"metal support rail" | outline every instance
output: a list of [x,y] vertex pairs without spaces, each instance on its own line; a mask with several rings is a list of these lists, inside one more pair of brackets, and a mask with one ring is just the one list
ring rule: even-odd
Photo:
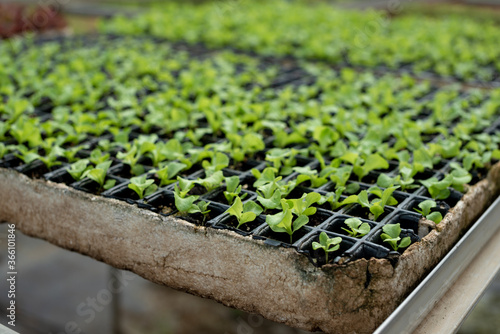
[[500,196],[478,220],[422,282],[386,320],[373,334],[432,333],[454,333],[459,329],[461,324],[500,268],[500,215]]

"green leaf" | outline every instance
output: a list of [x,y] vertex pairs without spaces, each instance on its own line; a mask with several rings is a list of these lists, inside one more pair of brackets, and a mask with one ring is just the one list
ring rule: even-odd
[[229,165],[229,157],[225,154],[218,152],[212,157],[212,158],[210,163],[206,160],[202,162],[202,166],[207,174],[207,176],[210,176],[216,172],[220,171],[224,168],[228,167]]
[[324,250],[325,254],[325,263],[328,263],[328,253],[333,252],[339,249],[342,238],[340,237],[329,238],[327,234],[325,232],[321,232],[319,236],[319,239],[320,243],[316,242],[313,242],[312,245],[313,250],[322,249]]
[[383,188],[387,188],[392,186],[395,182],[395,180],[396,179],[392,178],[386,174],[380,174],[377,180],[377,185]]
[[255,214],[256,216],[260,215],[263,211],[263,208],[253,201],[247,201],[243,206],[243,211],[246,212],[251,212]]
[[358,177],[360,181],[371,171],[379,169],[385,169],[389,168],[389,165],[387,161],[382,157],[378,154],[376,153],[368,156],[365,160],[365,161],[364,165],[360,166],[358,165],[354,167],[353,171]]
[[363,207],[370,207],[370,203],[368,199],[368,194],[366,190],[362,190],[358,195],[357,202]]
[[295,232],[305,225],[309,222],[309,217],[305,215],[299,215],[293,222],[293,232]]
[[410,237],[406,237],[404,238],[403,238],[398,246],[398,248],[404,248],[408,247],[411,243],[411,241]]
[[198,198],[198,196],[189,196],[184,198],[180,196],[177,192],[174,192],[175,204],[175,205],[177,209],[181,214],[194,213],[196,213],[192,212],[200,209],[194,205],[194,203]]
[[180,196],[180,197],[184,198],[195,185],[197,181],[193,180],[185,179],[179,176],[177,177],[178,185],[180,186],[175,185],[176,190],[177,189]]
[[356,153],[350,152],[348,152],[346,153],[340,157],[340,159],[349,163],[352,165],[355,165],[357,160],[358,160],[359,155]]
[[115,186],[116,182],[116,180],[112,179],[108,179],[110,180],[107,180],[103,186],[103,189],[107,190]]
[[203,179],[199,179],[195,181],[198,184],[203,186],[208,191],[210,191],[220,186],[224,180],[224,176],[222,171],[218,171]]
[[432,208],[436,207],[437,205],[435,201],[431,200],[426,200],[418,204],[418,206],[421,210],[416,209],[414,210],[420,213],[424,216],[426,216],[430,214]]
[[243,211],[243,205],[241,199],[242,198],[237,197],[236,198],[233,204],[226,212],[237,217],[238,221],[241,217],[241,215]]
[[66,169],[71,176],[77,181],[81,180],[84,173],[87,169],[87,167],[90,161],[87,159],[82,159],[70,165],[70,167]]
[[343,228],[342,229],[349,233],[352,237],[361,237],[369,233],[370,231],[370,227],[368,223],[362,223],[362,221],[357,218],[349,218],[344,221],[344,222],[350,229],[350,230]]
[[287,233],[291,236],[293,234],[292,227],[292,220],[293,216],[290,210],[286,209],[286,210],[281,212],[274,215],[266,215],[266,222],[274,232],[283,232]]
[[265,198],[259,195],[256,199],[267,209],[275,209],[280,208],[282,195],[280,190],[276,188],[273,194],[270,198]]
[[433,212],[427,215],[426,214],[426,218],[430,220],[435,222],[437,224],[441,222],[443,218],[441,213],[438,211],[434,212]]
[[160,187],[166,185],[176,182],[174,178],[180,171],[184,170],[187,166],[186,164],[177,162],[170,162],[161,169],[156,172],[160,181]]

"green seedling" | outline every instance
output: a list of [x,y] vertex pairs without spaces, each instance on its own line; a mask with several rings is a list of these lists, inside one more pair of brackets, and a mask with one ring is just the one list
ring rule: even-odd
[[208,176],[209,172],[205,178],[196,180],[195,182],[200,185],[202,186],[209,192],[215,189],[221,185],[224,180],[224,176],[222,171],[218,171],[214,173],[209,175]]
[[30,149],[23,145],[18,145],[15,147],[19,153],[17,153],[13,154],[18,158],[22,160],[25,164],[28,164],[38,159],[39,158],[38,149],[34,148]]
[[349,179],[353,170],[352,166],[342,166],[340,167],[331,167],[333,170],[330,175],[330,179],[335,185],[336,189],[343,187],[345,192],[349,194],[355,194],[359,189],[359,184],[355,183],[346,184]]
[[311,206],[321,200],[321,195],[318,193],[312,192],[304,195],[298,199],[287,199],[286,201],[287,205],[296,216],[310,216],[316,214],[317,208]]
[[196,181],[194,180],[185,179],[179,176],[177,177],[178,185],[175,185],[176,192],[178,193],[179,197],[184,198],[196,184]]
[[391,187],[395,185],[399,185],[403,191],[409,189],[414,189],[419,188],[419,185],[414,184],[415,180],[413,179],[414,171],[412,168],[405,166],[400,167],[400,175],[393,178],[385,174],[380,174],[377,180],[377,185],[383,188],[387,188]]
[[247,133],[243,136],[241,136],[236,133],[228,133],[227,138],[232,144],[232,151],[231,149],[233,160],[239,162],[244,161],[248,157],[253,157],[254,153],[261,151],[265,149],[265,144],[263,140],[261,135],[254,133]]
[[273,148],[267,152],[265,160],[271,162],[274,168],[278,170],[280,175],[287,175],[291,174],[296,163],[295,157],[300,152],[294,149],[289,149]]
[[342,229],[347,232],[351,236],[356,238],[357,237],[361,237],[369,233],[371,229],[368,223],[362,223],[361,219],[353,218],[349,218],[344,221],[344,222],[349,228],[350,229],[342,228]]
[[464,185],[471,181],[472,177],[468,172],[456,164],[451,164],[454,169],[441,180],[439,180],[435,177],[420,181],[427,189],[433,199],[445,199],[449,197],[450,193],[449,187],[452,187],[459,191],[464,192],[465,188]]
[[260,203],[265,209],[277,209],[281,207],[282,194],[280,185],[276,182],[271,182],[261,186],[257,188],[257,192],[258,196],[257,199]]
[[128,187],[136,192],[140,199],[142,199],[146,196],[150,195],[156,191],[158,187],[157,186],[152,179],[147,179],[147,175],[145,173],[144,175],[131,178]]
[[97,148],[92,151],[89,158],[88,158],[92,164],[97,165],[104,162],[108,161],[110,157],[110,154],[108,153],[104,153],[99,149]]
[[358,154],[350,152],[342,156],[340,159],[348,162],[353,165],[353,173],[358,176],[358,180],[360,181],[373,170],[381,169],[385,169],[389,168],[389,165],[386,159],[385,159],[377,153],[372,154],[368,155],[365,159],[361,159]]
[[310,181],[311,185],[309,186],[312,188],[318,188],[327,183],[329,175],[334,172],[333,167],[329,167],[321,170],[319,174],[317,170],[313,170],[308,166],[306,167],[294,167],[292,171],[299,173],[297,177],[298,183],[307,182],[305,181]]
[[329,192],[325,195],[320,197],[322,198],[318,201],[318,205],[322,205],[325,203],[329,203],[332,211],[336,210],[337,209],[343,205],[344,204],[340,201],[342,193],[345,189],[345,187],[340,187],[335,190],[335,192]]
[[[370,212],[370,219],[377,220],[379,216],[384,213],[384,209],[386,205],[394,205],[398,202],[392,197],[392,193],[399,187],[396,186],[385,189],[383,192],[379,189],[375,187],[370,188],[368,191],[366,190],[361,191],[358,195],[352,195],[345,199],[342,203],[344,205],[355,203],[359,204],[363,207],[368,208]],[[380,198],[373,199],[372,201],[369,201],[368,196],[369,192],[375,194]]]
[[87,177],[92,180],[99,184],[100,188],[106,190],[111,188],[116,184],[116,180],[112,179],[106,180],[106,174],[112,162],[110,161],[100,163],[93,168],[88,169],[84,172],[83,177]]
[[66,169],[71,176],[72,176],[74,180],[79,181],[85,177],[84,174],[89,168],[88,166],[90,162],[88,159],[82,159],[72,164],[67,168]]
[[144,168],[142,165],[138,164],[139,161],[142,156],[142,154],[139,149],[137,142],[136,142],[125,152],[118,152],[117,154],[117,158],[121,160],[125,164],[129,165],[130,167],[131,173],[134,175],[139,175],[143,173],[144,173]]
[[315,250],[319,249],[323,249],[325,253],[325,263],[328,263],[328,254],[337,250],[340,248],[340,243],[342,242],[342,238],[340,237],[329,238],[327,234],[325,232],[321,232],[319,236],[319,243],[317,242],[313,242],[311,247]]
[[1,159],[9,152],[9,148],[4,143],[0,142],[0,159]]
[[[223,193],[228,203],[228,204],[232,205],[234,201],[234,200],[241,192],[242,187],[239,182],[240,182],[240,180],[238,176],[232,176],[230,177],[226,177],[225,180],[226,185],[226,189]],[[243,199],[249,194],[245,193],[239,198]]]
[[440,223],[443,218],[441,213],[439,211],[431,212],[432,208],[435,208],[437,205],[435,201],[431,200],[425,200],[418,204],[419,209],[413,209],[417,212],[421,214],[428,219],[433,221],[437,224]]
[[293,241],[292,237],[294,233],[309,222],[309,217],[305,215],[301,215],[295,218],[294,218],[291,207],[288,204],[286,199],[282,199],[281,204],[283,211],[278,213],[274,215],[266,215],[266,222],[274,232],[283,232],[289,234],[290,238],[290,243],[294,242]]
[[210,176],[219,171],[229,166],[229,157],[225,154],[217,152],[213,156],[212,155],[211,162],[209,162],[205,160],[202,162],[202,166],[205,170],[207,176]]
[[388,224],[382,227],[383,232],[381,235],[382,240],[390,245],[393,250],[396,251],[401,248],[407,248],[411,243],[411,237],[406,237],[402,239],[400,238],[401,230],[399,222],[398,224]]
[[39,124],[39,120],[36,118],[28,118],[25,116],[21,116],[16,122],[11,125],[10,129],[10,133],[16,140],[18,144],[27,144],[31,148],[39,146],[43,143],[43,141]]
[[160,180],[160,187],[174,183],[175,181],[174,177],[180,172],[186,168],[187,166],[186,164],[177,162],[173,162],[167,163],[164,167],[156,171],[157,176]]
[[186,196],[180,189],[176,184],[174,188],[174,193],[175,205],[180,215],[185,216],[189,214],[200,213],[206,218],[206,216],[210,211],[208,208],[209,203],[204,201],[199,201],[198,203],[194,203],[198,200],[199,196],[194,195],[190,196]]
[[253,185],[256,189],[263,185],[274,182],[279,182],[282,178],[282,176],[276,176],[277,172],[277,168],[267,167],[261,173],[260,171],[256,169],[252,169],[251,172],[256,179],[256,180]]
[[233,216],[235,216],[238,222],[238,224],[236,228],[240,228],[240,226],[246,223],[251,222],[255,220],[257,216],[261,214],[263,210],[259,205],[252,201],[249,201],[242,205],[242,201],[240,197],[236,197],[233,204],[226,212]]

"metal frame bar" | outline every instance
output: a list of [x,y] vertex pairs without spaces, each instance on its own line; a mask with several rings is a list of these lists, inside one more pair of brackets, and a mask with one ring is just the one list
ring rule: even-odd
[[[500,248],[500,243],[495,240],[500,238],[500,197],[499,196],[488,209],[421,283],[404,301],[377,329],[373,334],[425,333],[426,323],[432,322],[433,332],[452,333],[457,330],[493,277],[500,267],[500,259],[494,259],[490,252],[494,248]],[[465,291],[470,288],[457,290],[467,281],[472,282],[475,287],[472,291]],[[475,272],[471,275],[471,270],[480,269],[481,273]],[[494,238],[495,242],[489,242]],[[460,297],[460,301],[455,298]]]

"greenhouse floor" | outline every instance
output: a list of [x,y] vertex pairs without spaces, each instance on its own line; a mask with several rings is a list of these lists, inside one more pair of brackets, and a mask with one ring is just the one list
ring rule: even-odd
[[[64,326],[73,321],[81,328],[83,333],[112,333],[114,316],[112,304],[103,298],[101,290],[105,288],[111,279],[111,273],[117,275],[123,287],[123,292],[118,294],[120,301],[118,318],[120,333],[238,333],[242,331],[246,333],[275,333],[279,334],[308,333],[266,320],[261,317],[255,316],[223,306],[213,301],[196,297],[151,283],[130,272],[114,271],[108,266],[82,255],[64,250],[43,241],[17,233],[19,256],[18,293],[19,314],[17,331],[23,333],[55,333],[64,332]],[[500,273],[496,278],[458,332],[462,334],[477,333],[495,333],[500,327],[500,319],[497,315],[500,311]],[[5,245],[7,224],[0,224],[0,245]],[[0,270],[5,271],[6,262],[4,252],[0,258]],[[95,318],[91,319],[91,305],[95,297]],[[0,304],[4,310],[6,296],[0,295]],[[5,324],[5,317],[1,316],[0,324]]]

